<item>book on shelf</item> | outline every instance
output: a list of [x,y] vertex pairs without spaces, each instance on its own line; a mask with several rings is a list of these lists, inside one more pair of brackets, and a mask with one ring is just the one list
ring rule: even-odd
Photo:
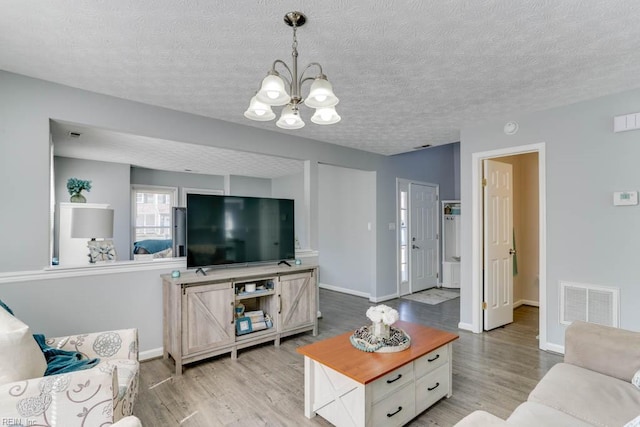
[[263,310],[256,310],[252,311],[244,312],[244,316],[250,318],[253,330],[254,331],[271,328],[273,324],[271,317],[267,314],[265,314]]
[[256,310],[254,311],[246,311],[243,315],[250,318],[252,322],[252,324],[254,324],[258,322],[265,322],[264,313],[262,310]]

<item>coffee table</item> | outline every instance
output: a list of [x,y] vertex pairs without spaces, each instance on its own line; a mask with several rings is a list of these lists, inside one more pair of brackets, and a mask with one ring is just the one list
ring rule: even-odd
[[358,350],[352,346],[349,339],[353,331],[298,348],[297,352],[305,356],[305,417],[311,418],[318,414],[336,426],[398,426],[403,425],[445,396],[450,397],[452,393],[452,342],[457,339],[458,335],[411,322],[398,321],[393,326],[403,329],[411,338],[411,345],[408,349],[394,353],[371,353]]

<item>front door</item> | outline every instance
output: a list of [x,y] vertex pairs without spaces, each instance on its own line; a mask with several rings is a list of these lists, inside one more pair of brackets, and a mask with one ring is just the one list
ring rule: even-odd
[[416,292],[434,287],[438,284],[438,246],[438,187],[434,185],[427,185],[411,183],[409,188],[410,204],[410,240],[409,245],[411,257],[411,292]]
[[484,297],[483,301],[484,315],[484,329],[489,330],[513,322],[513,262],[512,257],[515,252],[513,246],[513,204],[512,165],[492,160],[483,160],[484,208]]

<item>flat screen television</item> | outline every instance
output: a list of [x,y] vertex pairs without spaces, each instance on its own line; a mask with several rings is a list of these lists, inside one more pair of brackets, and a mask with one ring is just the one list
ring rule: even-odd
[[187,194],[186,240],[187,268],[230,266],[236,264],[270,263],[295,259],[294,208],[294,200],[284,199],[219,195],[209,195]]

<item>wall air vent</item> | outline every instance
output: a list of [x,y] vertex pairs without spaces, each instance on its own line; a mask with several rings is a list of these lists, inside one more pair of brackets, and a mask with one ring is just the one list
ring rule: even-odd
[[560,281],[560,322],[567,325],[577,320],[615,327],[619,327],[619,288],[614,288]]
[[640,113],[633,113],[614,117],[614,133],[633,130],[640,129]]
[[417,150],[431,147],[433,145],[429,144],[424,144],[426,145],[422,145],[420,146],[414,147],[414,150]]
[[69,133],[69,137],[73,138],[77,138],[76,139],[80,137],[81,135],[81,133],[77,132],[70,131]]

